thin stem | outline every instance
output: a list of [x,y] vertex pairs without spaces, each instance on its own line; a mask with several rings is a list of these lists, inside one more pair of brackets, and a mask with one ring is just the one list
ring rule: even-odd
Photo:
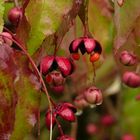
[[56,123],[59,131],[62,137],[64,134],[64,133],[60,123],[59,122],[56,118],[55,116]]
[[18,0],[14,0],[14,3],[17,8],[19,5]]
[[54,44],[55,46],[54,51],[54,55],[55,57],[58,49],[56,48],[58,48],[57,45],[58,36],[55,34],[54,37]]
[[85,20],[83,24],[84,24],[84,36],[89,36],[89,32],[88,19],[88,8],[89,0],[85,0],[84,6],[85,8]]
[[71,10],[69,11],[68,16],[65,16],[61,24],[61,26],[63,26],[66,28],[59,28],[57,32],[55,34],[59,37],[57,38],[57,42],[56,45],[57,43],[56,53],[58,51],[63,40],[64,36],[69,30],[73,25],[72,22],[76,17],[77,16],[83,1],[84,0],[76,0],[78,1],[74,0],[73,6]]
[[[42,83],[42,86],[47,97],[50,110],[52,112],[52,108],[51,99],[50,101],[51,97],[49,95],[45,84],[41,74],[40,73],[36,65],[29,54],[25,48],[25,46],[22,46],[24,45],[19,43],[20,41],[10,32],[6,29],[5,30],[7,31],[12,35],[13,39],[9,38],[6,36],[2,35],[0,36],[6,37],[9,39],[10,39],[19,46],[19,47],[25,54],[28,58],[31,64],[38,75],[39,78],[41,83]],[[50,132],[50,140],[52,140],[52,123],[51,123]],[[51,122],[52,122],[52,113],[51,114]]]
[[30,1],[31,0],[25,0],[25,2],[23,4],[23,13],[25,13],[25,10],[27,6]]
[[94,63],[92,63],[93,69],[93,73],[94,71],[93,76],[93,82],[95,85],[96,79],[96,72]]
[[60,39],[58,43],[58,37],[55,33],[54,37],[55,47],[54,52],[54,56],[55,56],[60,47],[61,44],[63,40],[63,38]]

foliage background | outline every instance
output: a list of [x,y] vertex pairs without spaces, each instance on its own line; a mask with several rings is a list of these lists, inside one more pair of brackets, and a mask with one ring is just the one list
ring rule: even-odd
[[[110,113],[117,118],[117,123],[112,127],[108,129],[101,127],[102,129],[101,137],[107,135],[109,136],[111,140],[118,140],[123,133],[130,133],[135,135],[137,140],[140,139],[139,130],[140,132],[140,109],[139,111],[140,102],[135,99],[136,95],[140,94],[140,88],[132,89],[127,87],[121,83],[121,76],[124,71],[129,70],[135,70],[137,67],[131,67],[129,68],[122,65],[118,60],[118,55],[121,51],[126,49],[135,52],[140,57],[140,1],[138,0],[126,0],[123,6],[119,7],[116,0],[113,2],[110,0],[89,0],[89,8],[88,12],[89,20],[89,29],[94,38],[101,42],[103,49],[102,59],[96,65],[96,85],[103,90],[104,97],[104,101],[102,105],[93,109],[86,109],[81,116],[78,116],[78,121],[77,140],[95,140],[100,138],[90,137],[86,134],[85,127],[87,123],[91,121],[96,123],[100,126],[99,120],[102,115],[106,113]],[[26,57],[19,51],[14,51],[6,46],[6,50],[1,47],[0,58],[0,137],[2,139],[7,138],[11,135],[10,140],[37,140],[37,127],[36,118],[39,107],[41,112],[41,132],[40,139],[42,140],[49,139],[49,131],[46,129],[44,117],[48,105],[46,96],[38,90],[39,84],[31,68],[31,66],[27,67],[28,61]],[[26,17],[21,21],[19,26],[16,31],[17,35],[26,46],[29,53],[37,64],[38,65],[42,57],[46,54],[53,54],[55,44],[54,44],[54,32],[59,36],[56,44],[61,44],[58,54],[67,56],[69,55],[68,48],[71,41],[75,38],[83,35],[81,19],[77,16],[79,5],[75,10],[75,6],[78,0],[73,1],[71,0],[50,0],[52,1],[44,0],[30,0],[25,13]],[[66,100],[72,102],[73,98],[79,91],[84,89],[87,85],[92,85],[93,79],[93,68],[89,60],[88,56],[83,56],[78,63],[76,61],[77,68],[75,72],[71,77],[67,79],[63,96],[56,95],[48,88],[50,93],[56,101]],[[7,15],[10,8],[13,7],[13,3],[5,2],[0,0],[0,30],[2,33],[4,22],[6,27],[8,22]],[[60,120],[62,123],[66,133],[72,134],[76,124],[70,124]],[[57,128],[54,128],[53,135],[55,139],[58,134]],[[8,65],[8,67],[3,68],[2,63]],[[113,54],[117,51],[115,58]],[[72,127],[72,131],[68,129]]]

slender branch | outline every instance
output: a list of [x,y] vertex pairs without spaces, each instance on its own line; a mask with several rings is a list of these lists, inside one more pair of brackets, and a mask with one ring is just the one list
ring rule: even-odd
[[[57,39],[57,43],[56,41],[57,46],[56,51],[58,51],[65,35],[73,25],[74,24],[71,24],[74,19],[75,21],[75,19],[78,14],[80,8],[82,4],[82,0],[81,0],[77,2],[77,0],[74,0],[73,7],[72,8],[66,16],[65,14],[65,16],[60,26],[60,27],[55,34],[55,36],[59,37]],[[63,27],[65,28],[60,28]],[[55,42],[55,39],[54,40]]]
[[25,2],[23,4],[23,13],[25,13],[25,10],[30,1],[31,0],[25,0]]
[[55,33],[54,38],[54,46],[55,44],[54,52],[54,56],[55,56],[59,48],[59,45],[57,48],[57,41],[58,37]]
[[96,73],[95,66],[94,62],[92,63],[93,69],[93,84],[97,83],[96,82]]
[[85,0],[85,5],[84,3],[85,11],[85,15],[84,28],[84,36],[87,36],[89,32],[88,19],[88,8],[89,0]]
[[63,134],[64,136],[64,133],[60,123],[59,122],[55,116],[55,120],[59,131],[62,137]]
[[19,6],[18,0],[14,0],[14,3],[16,7],[20,7]]
[[81,20],[83,24],[84,30],[84,36],[91,37],[92,37],[91,33],[89,32],[88,19],[88,10],[89,0],[84,0],[84,2],[81,6],[79,13],[78,13]]

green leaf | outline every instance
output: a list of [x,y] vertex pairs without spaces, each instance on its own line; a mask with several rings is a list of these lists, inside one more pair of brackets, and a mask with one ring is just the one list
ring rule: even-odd
[[40,99],[40,94],[39,90],[40,88],[40,84],[37,78],[28,67],[27,62],[27,58],[18,52],[12,51],[14,50],[5,44],[1,44],[0,47],[1,51],[0,52],[0,139],[4,139],[17,140],[23,140],[25,136],[29,133],[36,123],[39,109]]
[[28,50],[30,54],[34,54],[35,52],[40,46],[45,38],[46,37],[56,32],[59,27],[64,16],[68,13],[72,6],[72,1],[70,0],[59,0],[55,1],[55,0],[50,1],[46,0],[39,0],[41,1],[31,0],[26,10],[26,15],[28,20],[31,27],[29,39],[28,44]]
[[40,92],[37,92],[37,91],[30,81],[29,77],[32,75],[24,74],[26,73],[22,74],[19,80],[15,85],[16,87],[16,91],[18,94],[18,102],[16,106],[15,115],[15,120],[14,129],[12,133],[11,138],[10,140],[20,140],[24,139],[24,138],[31,130],[35,125],[37,122],[37,117],[39,106]]
[[139,88],[135,89],[129,88],[123,88],[122,92],[124,96],[123,105],[124,103],[123,108],[123,114],[121,118],[122,125],[125,131],[125,132],[134,134],[136,137],[136,139],[140,139],[139,131],[140,129],[140,125],[138,125],[140,121],[140,109],[139,111],[140,105],[140,101],[138,100],[137,102],[136,97],[138,95],[140,90]]
[[129,36],[134,28],[136,24],[136,22],[140,16],[140,1],[138,0],[128,0],[126,1],[125,1],[124,5],[121,7],[118,6],[117,2],[115,2],[115,18],[114,16],[116,26],[116,30],[117,34],[116,37],[115,48],[118,49],[126,42]]
[[109,47],[111,51],[113,39],[113,24],[111,16],[112,16],[110,11],[108,10],[108,6],[105,1],[99,2],[101,1],[95,0],[93,1],[88,1],[90,2],[89,5],[89,10],[88,14],[89,18],[89,24],[90,30],[93,34],[93,38],[94,36],[101,44],[103,48],[103,49]]
[[4,9],[4,4],[3,6],[4,2],[3,0],[0,0],[0,32],[2,32],[4,23],[3,19]]

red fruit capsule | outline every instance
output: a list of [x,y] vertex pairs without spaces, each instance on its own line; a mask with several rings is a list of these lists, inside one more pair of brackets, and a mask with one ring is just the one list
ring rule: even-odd
[[68,59],[70,58],[64,57],[60,57],[56,56],[55,59],[58,66],[58,68],[61,72],[64,77],[68,76],[68,75],[72,74],[73,70],[74,70],[74,66],[72,60]]
[[50,72],[54,70],[57,70],[58,69],[64,77],[68,76],[68,75],[72,74],[72,73],[74,70],[74,64],[72,60],[66,57],[52,56],[47,56],[45,57],[41,60],[40,69],[44,75],[48,74],[48,72]]
[[134,136],[131,134],[126,134],[122,136],[121,140],[136,140],[135,136]]
[[123,83],[124,83],[128,86],[134,88],[140,87],[140,75],[134,72],[128,72],[128,71],[124,73],[122,77],[122,79]]
[[[49,130],[50,130],[51,122],[51,114],[50,110],[48,110],[45,117],[46,126],[48,129]],[[55,118],[56,116],[56,114],[54,112],[52,115],[52,126],[53,128],[56,122]]]
[[60,116],[65,120],[72,122],[75,121],[76,118],[74,113],[76,112],[76,109],[72,104],[68,103],[60,103],[60,105],[59,103],[55,109],[56,113]]
[[103,99],[102,93],[100,89],[99,89],[94,86],[91,87],[86,89],[84,93],[84,96],[87,102],[91,104],[100,105],[102,103]]
[[87,134],[92,135],[93,135],[97,134],[98,130],[97,126],[93,123],[89,123],[86,127],[86,130]]
[[101,121],[102,125],[106,126],[110,126],[114,124],[115,123],[115,119],[112,115],[108,114],[107,114],[103,116],[102,115]]
[[67,135],[63,135],[59,137],[58,136],[57,140],[75,140],[75,139]]
[[22,17],[22,9],[19,7],[15,7],[11,9],[10,10],[8,14],[8,18],[11,23],[16,26],[17,26]]
[[82,54],[82,55],[86,53],[90,54],[94,52],[96,52],[100,54],[101,54],[102,50],[101,46],[99,42],[92,38],[86,37],[80,37],[80,38],[73,40],[71,44],[70,45],[69,49],[70,53],[78,53],[78,50],[80,50]]
[[[52,120],[52,126],[54,126],[56,122],[56,118],[58,115],[63,118],[63,119],[71,122],[75,121],[76,118],[74,113],[76,112],[76,108],[71,104],[69,103],[64,102],[66,103],[60,103],[54,106],[53,105]],[[51,114],[50,110],[48,110],[45,117],[45,120],[47,128],[50,129],[51,121]]]
[[84,43],[85,49],[88,54],[93,52],[94,48],[95,50],[96,43],[94,39],[92,38],[85,38],[83,39]]
[[45,76],[47,73],[48,73],[52,66],[54,61],[54,56],[44,56],[46,57],[42,58],[40,65],[40,69]]
[[58,85],[60,86],[53,86],[51,87],[52,91],[54,91],[56,93],[62,93],[64,90],[64,86],[62,85]]
[[91,55],[90,58],[90,62],[94,63],[95,62],[99,60],[100,56],[100,54],[99,53],[95,53]]
[[82,41],[83,38],[78,38],[74,40],[73,40],[70,45],[69,49],[70,53],[78,53],[79,46]]

